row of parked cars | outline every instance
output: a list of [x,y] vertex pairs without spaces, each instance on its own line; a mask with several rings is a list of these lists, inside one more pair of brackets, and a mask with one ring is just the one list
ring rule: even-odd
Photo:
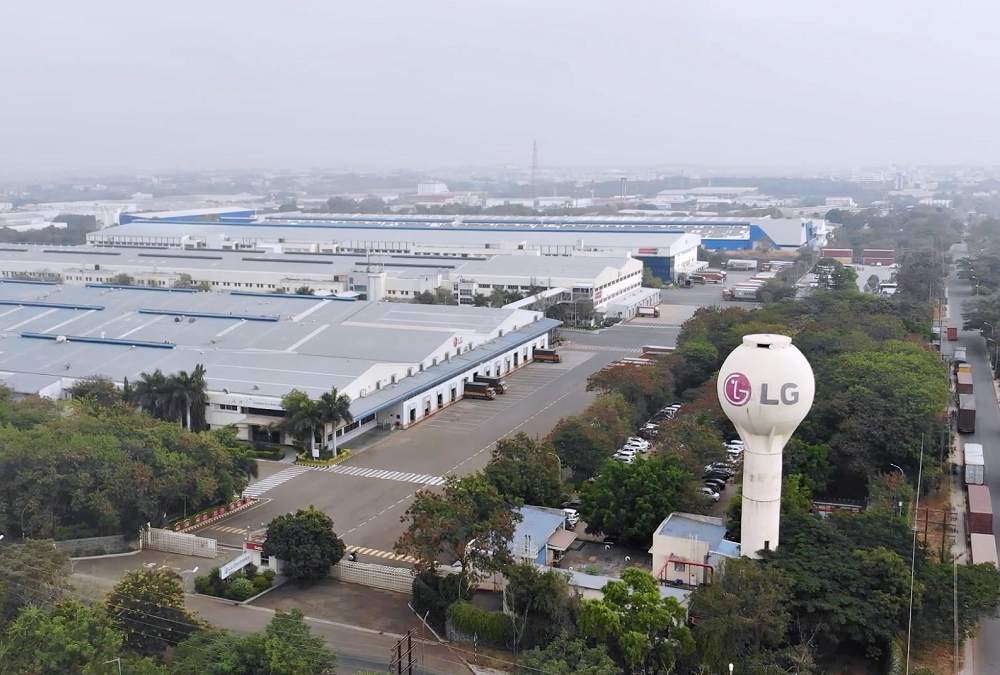
[[653,415],[640,429],[637,434],[640,438],[648,440],[654,439],[659,433],[661,424],[674,418],[683,406],[679,403],[674,403],[663,408]]
[[704,485],[699,491],[717,503],[722,493],[729,481],[738,473],[743,453],[743,442],[739,439],[730,441],[725,444],[727,455],[727,460],[712,463],[705,466],[702,478]]

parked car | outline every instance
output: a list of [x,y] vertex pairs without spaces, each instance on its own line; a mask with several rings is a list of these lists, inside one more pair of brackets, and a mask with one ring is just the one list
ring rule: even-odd
[[703,470],[707,472],[714,471],[724,472],[734,476],[736,472],[736,467],[732,464],[727,462],[715,462],[705,466]]
[[714,502],[718,502],[720,500],[720,496],[719,492],[715,491],[708,487],[700,487],[700,493],[705,495],[712,499]]
[[635,443],[635,444],[648,446],[650,444],[647,440],[634,436],[627,439],[626,443]]
[[632,449],[636,450],[640,452],[645,452],[649,450],[650,444],[647,442],[642,444],[630,441],[626,443],[623,447],[623,449]]
[[717,470],[706,471],[701,476],[703,480],[715,479],[719,479],[727,481],[732,478],[735,474],[729,471],[715,469]]
[[582,499],[572,499],[562,503],[561,507],[565,509],[579,509],[582,504]]
[[718,492],[722,491],[726,488],[727,481],[720,478],[712,478],[714,479],[709,479],[704,482],[704,485]]
[[633,458],[635,457],[638,451],[634,449],[624,448],[616,452],[615,455],[616,458],[622,457]]
[[628,465],[634,464],[635,459],[635,455],[617,455],[616,453],[615,458],[616,460]]

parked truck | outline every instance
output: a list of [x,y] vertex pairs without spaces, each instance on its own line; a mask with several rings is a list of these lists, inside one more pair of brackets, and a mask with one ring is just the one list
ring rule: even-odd
[[505,394],[507,390],[507,384],[503,379],[484,376],[478,374],[474,376],[474,381],[486,384],[494,389],[497,394]]
[[972,560],[972,564],[991,563],[995,566],[1000,567],[1000,562],[997,555],[997,544],[995,535],[991,534],[970,533],[970,545]]
[[554,349],[545,349],[535,348],[533,351],[533,359],[536,361],[543,362],[560,363],[562,359],[560,355]]
[[956,341],[958,337],[958,328],[954,326],[948,326],[947,329],[947,341]]
[[956,390],[958,395],[967,394],[973,394],[973,381],[971,372],[960,371],[956,373]]
[[985,485],[971,485],[968,489],[968,525],[970,533],[981,534],[993,534],[993,513],[989,488]]
[[963,448],[964,478],[965,485],[985,485],[985,467],[983,446],[978,443],[964,443]]
[[660,314],[659,309],[656,307],[641,306],[637,308],[637,316],[644,317],[650,317],[659,318]]
[[472,381],[474,382],[466,382],[464,386],[464,398],[491,400],[495,399],[496,393],[494,388],[485,383]]
[[965,347],[956,347],[955,352],[954,350],[953,360],[956,365],[967,362],[967,351]]
[[957,413],[957,430],[961,433],[974,433],[976,422],[976,410],[975,399],[973,395],[963,395],[959,395],[959,405]]

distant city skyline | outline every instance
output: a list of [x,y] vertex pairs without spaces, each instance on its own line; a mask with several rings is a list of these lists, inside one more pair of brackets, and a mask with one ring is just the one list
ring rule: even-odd
[[797,172],[890,164],[990,164],[1000,155],[992,118],[1000,96],[991,85],[1000,52],[991,30],[1000,11],[990,6],[911,0],[848,0],[828,9],[792,1],[664,3],[617,11],[596,0],[486,3],[384,0],[360,4],[306,2],[295,3],[179,0],[167,6],[108,0],[97,5],[57,0],[46,3],[14,2],[4,9],[4,40],[0,42],[0,77],[8,103],[0,107],[0,176],[73,172],[198,169],[227,166],[264,166],[287,170],[323,166],[372,170],[474,166],[530,166],[532,142],[537,139],[542,166],[726,166]]

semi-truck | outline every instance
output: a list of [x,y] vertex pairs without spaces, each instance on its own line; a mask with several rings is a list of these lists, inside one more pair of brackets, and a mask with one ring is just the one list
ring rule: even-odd
[[969,485],[968,490],[968,525],[970,533],[979,534],[993,534],[993,513],[989,488],[984,485]]
[[956,375],[956,390],[958,395],[967,394],[973,394],[973,381],[972,374],[969,372],[958,371]]
[[726,266],[727,270],[734,271],[748,271],[757,269],[758,263],[756,260],[740,259],[731,259],[727,261]]
[[562,359],[560,355],[554,349],[545,349],[535,348],[533,351],[533,359],[536,361],[543,362],[560,363]]
[[507,390],[507,384],[503,379],[484,376],[476,374],[473,381],[483,383],[493,388],[497,394],[505,394]]
[[964,395],[959,395],[959,405],[957,413],[957,430],[961,433],[974,433],[976,422],[976,410],[975,399],[973,395]]
[[965,347],[956,347],[955,352],[954,350],[953,360],[956,365],[960,363],[967,363],[967,351]]
[[474,382],[466,382],[464,386],[464,398],[491,400],[495,399],[496,393],[494,389],[486,383],[472,381]]
[[637,316],[643,317],[647,317],[660,318],[660,313],[658,307],[641,306],[637,308]]
[[966,485],[985,485],[985,467],[983,446],[978,443],[965,443],[963,447],[964,481]]

